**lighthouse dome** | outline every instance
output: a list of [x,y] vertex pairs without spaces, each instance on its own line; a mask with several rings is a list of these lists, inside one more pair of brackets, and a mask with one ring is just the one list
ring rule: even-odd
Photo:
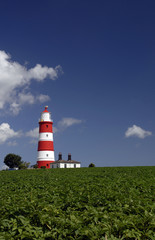
[[51,122],[52,121],[51,117],[51,113],[47,110],[48,106],[45,106],[45,110],[41,113],[41,117],[40,121],[50,121]]

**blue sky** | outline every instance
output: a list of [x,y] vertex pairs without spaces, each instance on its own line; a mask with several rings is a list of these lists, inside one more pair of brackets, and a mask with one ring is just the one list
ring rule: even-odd
[[81,161],[82,166],[88,166],[92,161],[97,166],[122,166],[155,165],[155,113],[154,109],[155,97],[154,91],[155,87],[155,29],[154,1],[133,0],[129,1],[101,0],[94,1],[90,0],[72,1],[74,0],[18,1],[2,0],[0,4],[0,160],[0,168],[4,166],[3,159],[9,152],[21,155],[23,160],[35,165],[37,157],[37,144],[38,120],[45,105],[49,106],[54,123],[54,135],[55,159],[61,151],[65,160],[70,151],[74,160]]

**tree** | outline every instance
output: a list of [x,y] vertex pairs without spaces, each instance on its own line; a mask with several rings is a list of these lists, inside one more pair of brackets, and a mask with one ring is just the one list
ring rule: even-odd
[[29,167],[30,163],[31,162],[27,162],[21,161],[20,166],[19,164],[19,169],[27,169]]
[[6,155],[4,159],[4,163],[10,168],[14,168],[17,167],[18,168],[22,162],[21,160],[21,156],[15,154],[9,153],[11,154]]
[[90,162],[89,167],[95,167],[95,164],[91,163]]
[[38,165],[36,164],[32,166],[34,167],[32,168],[37,169],[38,167]]

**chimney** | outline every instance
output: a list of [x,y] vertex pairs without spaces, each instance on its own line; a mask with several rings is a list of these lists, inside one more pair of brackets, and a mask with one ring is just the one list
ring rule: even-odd
[[72,160],[71,157],[71,153],[68,153],[68,161]]
[[62,160],[62,153],[60,151],[58,155],[58,160]]

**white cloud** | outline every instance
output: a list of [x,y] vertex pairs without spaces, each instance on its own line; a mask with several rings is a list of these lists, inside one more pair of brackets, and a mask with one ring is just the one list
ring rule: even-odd
[[18,94],[17,94],[12,103],[10,103],[10,108],[11,112],[15,115],[17,115],[21,109],[21,106],[25,104],[34,104],[36,101],[37,96],[36,98],[29,92],[25,93],[27,92],[22,92]]
[[10,111],[15,115],[17,115],[21,109],[21,107],[19,103],[14,102],[10,104]]
[[30,104],[34,104],[35,100],[34,96],[29,92],[27,93],[22,92],[18,94],[18,97],[19,101],[22,105],[26,103]]
[[12,61],[10,55],[8,54],[4,51],[0,51],[0,109],[3,109],[6,104],[9,104],[10,108],[10,110],[15,114],[19,114],[17,113],[21,110],[21,106],[24,104],[33,104],[37,101],[38,101],[42,102],[50,100],[49,96],[41,94],[37,96],[33,96],[29,91],[30,85],[32,80],[35,80],[41,82],[45,80],[47,78],[54,80],[58,77],[58,73],[62,70],[61,69],[60,65],[54,68],[45,66],[41,66],[40,64],[37,64],[34,68],[28,69],[23,65],[19,64],[18,62]]
[[27,136],[33,138],[38,138],[39,136],[39,128],[37,127],[38,128],[34,128],[34,129],[27,132],[26,135]]
[[36,99],[37,100],[42,103],[50,100],[50,97],[47,95],[41,94],[37,96]]
[[[17,115],[21,109],[22,105],[27,104],[33,104],[37,102],[38,102],[42,103],[50,100],[50,97],[47,95],[41,94],[35,97],[36,96],[33,96],[30,92],[24,93],[26,92],[23,92],[19,93],[16,97],[16,101],[12,103],[10,103],[10,108],[11,112],[15,115]],[[18,98],[18,102],[17,104],[17,100]]]
[[73,125],[82,123],[82,120],[81,120],[74,118],[61,118],[63,119],[59,121],[56,128],[55,127],[55,132],[62,131],[69,127]]
[[39,64],[36,65],[36,66],[28,71],[27,75],[29,79],[36,79],[38,81],[42,81],[47,77],[48,77],[53,80],[57,78],[57,68],[53,69],[55,68],[49,68],[46,66],[43,67]]
[[134,125],[131,127],[129,127],[125,133],[126,138],[127,137],[131,137],[133,136],[143,139],[148,136],[152,135],[152,132],[148,131],[145,130],[138,126]]
[[21,131],[17,131],[16,133],[13,129],[11,129],[9,124],[7,123],[2,123],[0,126],[0,144],[1,144],[5,143],[8,139],[12,138],[16,138],[21,136],[22,135]]
[[26,136],[31,138],[30,143],[33,144],[37,144],[39,136],[39,127],[37,127],[33,129],[27,132],[26,131]]

